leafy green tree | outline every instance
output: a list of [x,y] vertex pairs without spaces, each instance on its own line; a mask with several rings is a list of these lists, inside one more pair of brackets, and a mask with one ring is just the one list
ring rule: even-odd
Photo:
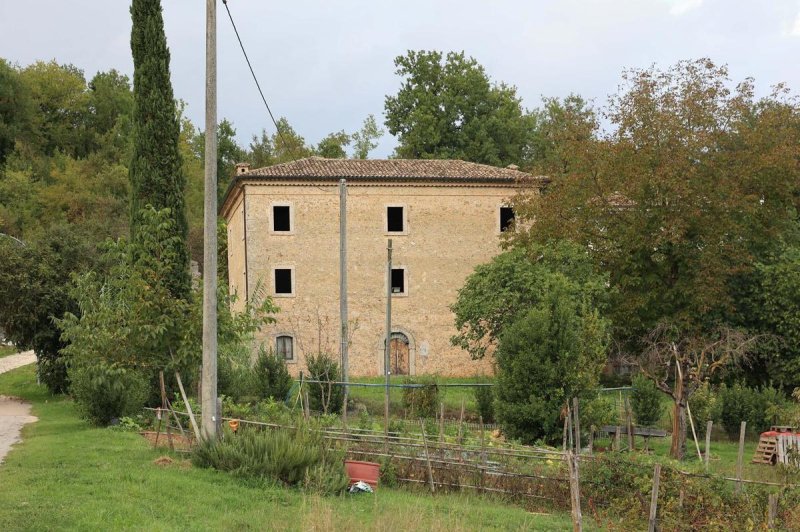
[[19,349],[33,349],[37,356],[39,374],[42,381],[53,393],[64,393],[68,386],[66,367],[59,351],[66,345],[60,338],[60,332],[54,321],[66,312],[77,312],[77,305],[69,293],[70,276],[91,267],[96,260],[94,250],[87,237],[79,233],[74,226],[57,225],[24,246],[9,238],[0,237],[0,300],[4,302],[0,307],[0,326]]
[[571,398],[592,399],[599,381],[599,375],[606,362],[606,353],[608,324],[590,304],[586,297],[561,275],[554,275],[543,298],[503,331],[495,356],[497,376],[495,414],[504,431],[508,436],[529,444],[541,439],[553,444],[560,439],[562,432],[562,411]]
[[532,307],[540,303],[547,295],[553,275],[559,275],[570,279],[579,290],[598,308],[603,308],[608,298],[605,275],[597,274],[591,259],[586,252],[576,245],[565,241],[535,246],[526,249],[516,248],[496,256],[490,263],[478,266],[459,291],[457,301],[451,306],[459,333],[451,339],[451,343],[468,351],[474,359],[482,358],[494,348],[505,327],[516,321]]
[[345,148],[351,143],[351,136],[346,133],[342,129],[342,131],[331,133],[321,140],[316,149],[316,152],[319,156],[327,158],[340,159],[346,158],[347,153]]
[[390,133],[398,137],[400,143],[395,152],[397,157],[419,159],[459,159],[499,166],[512,164],[523,165],[527,160],[527,152],[536,120],[524,110],[514,87],[503,84],[493,84],[481,65],[474,59],[465,57],[464,53],[449,52],[445,58],[439,51],[409,51],[406,55],[395,58],[396,73],[404,79],[397,95],[385,97],[386,125]]
[[270,136],[264,129],[259,137],[254,135],[247,156],[251,164],[256,167],[260,167],[287,162],[314,155],[314,148],[307,145],[305,139],[293,129],[286,118],[282,117],[277,121],[278,130]]
[[648,427],[654,425],[659,421],[663,409],[661,402],[662,393],[658,390],[653,381],[641,375],[636,375],[633,380],[633,388],[630,399],[632,408],[637,424]]
[[159,0],[133,0],[131,7],[132,23],[131,46],[134,65],[134,140],[133,157],[129,168],[131,185],[131,236],[134,241],[141,236],[138,229],[142,221],[140,217],[144,207],[151,204],[157,211],[168,207],[174,222],[172,227],[177,237],[169,244],[174,247],[170,255],[175,262],[169,283],[170,292],[174,297],[188,298],[190,291],[188,248],[186,244],[188,229],[185,208],[185,177],[182,172],[178,141],[180,132],[177,112],[170,79],[169,66],[170,56],[167,46]]
[[39,61],[23,69],[20,73],[20,78],[35,110],[30,119],[30,128],[25,136],[28,140],[28,149],[33,148],[50,157],[57,151],[76,158],[84,157],[96,147],[95,140],[89,129],[89,97],[83,71],[72,65],[59,65],[55,61],[47,62]]
[[360,130],[352,134],[353,150],[353,158],[358,159],[367,159],[370,152],[378,146],[378,141],[384,134],[384,130],[377,125],[374,115],[370,114],[364,121]]
[[18,71],[9,65],[6,60],[0,58],[0,169],[4,164],[7,158],[14,150],[17,137],[22,129],[30,126],[25,123],[30,119],[28,92],[24,87]]
[[[662,391],[674,399],[672,456],[682,458],[685,447],[685,410],[688,398],[708,375],[726,371],[754,345],[746,335],[732,330],[725,317],[733,307],[732,280],[753,268],[755,254],[770,241],[786,233],[794,223],[800,179],[800,110],[795,99],[780,85],[770,96],[756,100],[752,79],[731,88],[727,70],[703,59],[681,62],[667,70],[646,69],[625,72],[621,89],[603,112],[612,126],[604,133],[597,124],[592,135],[565,136],[553,174],[558,174],[543,197],[533,193],[515,203],[520,225],[535,220],[530,229],[517,232],[515,245],[566,238],[582,244],[600,267],[609,272],[616,297],[612,306],[616,340],[628,353],[648,352],[641,362]],[[677,360],[685,379],[671,380],[675,372],[664,366]]]

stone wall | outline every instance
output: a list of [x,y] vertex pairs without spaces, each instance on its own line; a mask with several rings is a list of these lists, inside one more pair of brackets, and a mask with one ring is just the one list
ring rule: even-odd
[[[467,352],[450,345],[450,337],[456,332],[450,308],[466,278],[478,264],[485,263],[500,251],[499,209],[517,190],[510,185],[388,185],[357,183],[348,186],[348,298],[351,335],[350,360],[351,376],[382,375],[385,326],[387,239],[393,239],[393,266],[407,268],[407,295],[392,296],[392,327],[409,338],[411,373],[462,376],[490,373],[490,361],[472,361]],[[305,356],[323,349],[339,357],[339,190],[329,182],[317,186],[259,182],[243,184],[246,208],[239,206],[228,211],[231,288],[240,290],[245,281],[233,273],[247,270],[247,284],[251,293],[261,283],[271,295],[275,294],[273,267],[288,267],[294,270],[295,294],[290,297],[275,296],[275,302],[281,309],[276,322],[263,333],[261,340],[274,347],[276,336],[286,334],[295,337],[295,362],[289,365],[294,375],[304,368]],[[272,203],[290,204],[294,220],[290,235],[271,232]],[[389,234],[386,230],[386,206],[405,206],[406,234]],[[240,259],[246,252],[237,242],[245,225],[247,230],[246,261]]]

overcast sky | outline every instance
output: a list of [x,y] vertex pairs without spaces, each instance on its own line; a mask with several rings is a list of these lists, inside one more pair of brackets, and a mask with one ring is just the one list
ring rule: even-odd
[[[382,119],[384,97],[397,91],[400,79],[394,74],[393,58],[409,49],[463,50],[478,60],[493,79],[515,85],[528,109],[538,106],[541,96],[564,96],[574,91],[601,104],[617,88],[623,68],[669,65],[681,59],[705,57],[728,64],[734,82],[752,75],[761,94],[778,82],[785,81],[797,92],[800,88],[800,0],[788,0],[392,0],[290,1],[228,0],[230,8],[270,105],[277,116],[284,116],[307,141],[316,142],[332,130],[355,131],[370,112]],[[98,71],[114,68],[131,76],[129,1],[121,0],[0,0],[0,56],[23,66],[40,59],[76,64],[90,78]],[[166,34],[172,57],[171,69],[175,95],[188,103],[188,115],[198,126],[203,127],[205,2],[201,0],[163,0]],[[233,121],[242,145],[263,128],[273,130],[247,69],[221,1],[218,8],[219,46],[219,115]],[[388,156],[396,142],[387,133],[373,156]]]

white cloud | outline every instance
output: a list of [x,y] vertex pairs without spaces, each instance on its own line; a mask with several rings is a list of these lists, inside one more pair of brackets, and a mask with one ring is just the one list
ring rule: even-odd
[[671,4],[669,11],[670,14],[674,16],[680,16],[692,10],[699,8],[703,4],[703,0],[668,0],[668,3]]

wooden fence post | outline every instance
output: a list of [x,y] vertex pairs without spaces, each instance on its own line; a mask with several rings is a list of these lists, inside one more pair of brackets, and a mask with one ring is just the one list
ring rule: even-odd
[[567,410],[567,414],[564,416],[563,433],[563,439],[562,452],[566,452],[567,450],[568,434],[568,420],[569,414]]
[[487,458],[486,454],[485,445],[485,440],[484,425],[482,416],[479,416],[480,428],[481,455],[481,480],[480,485],[482,492],[485,485],[485,474]]
[[658,495],[660,479],[661,464],[657,463],[654,468],[653,483],[651,498],[650,511],[648,525],[648,532],[655,532],[657,528],[657,515]]
[[778,505],[778,494],[774,493],[768,495],[768,518],[767,525],[768,529],[772,530],[777,529],[776,522],[777,513]]
[[569,477],[571,500],[571,504],[573,527],[573,532],[582,532],[582,526],[581,503],[580,497],[579,472],[578,459],[570,449],[566,454],[567,463],[569,472]]
[[444,440],[444,403],[442,402],[440,404],[439,435],[439,439],[440,445]]
[[619,426],[616,426],[616,428],[614,438],[612,445],[612,449],[615,451],[619,452],[621,449],[620,444],[621,434],[621,430]]
[[705,471],[707,474],[709,470],[710,450],[710,441],[713,425],[713,421],[709,420],[707,424],[707,428],[705,438],[705,448],[704,459]]
[[431,492],[434,494],[435,490],[432,469],[432,467],[429,455],[426,436],[424,425],[424,421],[420,418],[420,424],[421,428],[424,447],[425,455],[427,466],[428,475],[430,487]]
[[575,449],[576,455],[581,455],[581,436],[580,432],[579,409],[579,401],[576,396],[573,400],[573,410],[575,433]]
[[463,423],[465,411],[465,401],[462,396],[461,405],[460,416],[459,420],[458,439],[458,443],[461,444],[463,443]]
[[632,416],[632,412],[629,400],[626,396],[625,400],[626,416],[626,425],[628,440],[628,451],[631,452],[635,450],[635,442],[634,438]]
[[742,421],[740,427],[740,432],[738,452],[737,459],[737,477],[736,492],[741,494],[742,488],[742,483],[743,461],[744,443],[746,427],[747,421]]

